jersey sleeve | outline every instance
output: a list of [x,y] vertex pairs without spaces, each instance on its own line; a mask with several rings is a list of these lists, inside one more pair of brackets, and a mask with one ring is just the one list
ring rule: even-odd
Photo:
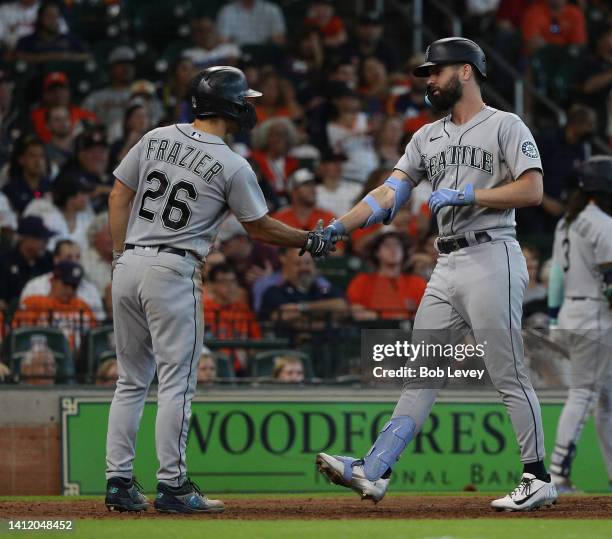
[[129,151],[114,171],[114,176],[132,190],[137,191],[139,180],[139,168],[141,152],[143,145],[142,139],[140,139]]
[[393,168],[399,170],[405,173],[415,185],[419,184],[426,176],[426,169],[423,162],[423,158],[421,148],[421,142],[422,130],[418,130],[407,145],[404,153],[397,163]]
[[612,263],[612,236],[605,233],[603,227],[598,229],[594,239],[594,248],[595,260],[598,265],[608,265]]
[[513,115],[513,120],[510,120],[506,128],[500,130],[499,137],[500,149],[513,178],[516,179],[529,169],[534,169],[543,170],[539,152],[534,138],[528,127],[517,117]]
[[231,177],[227,185],[226,196],[228,205],[239,221],[244,222],[254,221],[262,217],[268,213],[268,208],[262,191],[257,181],[257,177],[253,171],[249,166],[243,166]]

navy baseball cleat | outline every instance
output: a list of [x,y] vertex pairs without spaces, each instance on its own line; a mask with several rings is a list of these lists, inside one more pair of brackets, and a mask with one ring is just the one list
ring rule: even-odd
[[160,482],[157,485],[157,493],[154,506],[159,512],[176,513],[219,513],[224,511],[224,505],[222,501],[218,500],[211,500],[206,497],[195,483],[187,478],[180,487],[172,487]]
[[129,511],[146,511],[149,506],[148,500],[142,493],[142,486],[134,479],[128,479],[117,477],[112,477],[107,482],[105,504],[109,511],[115,510],[120,512]]

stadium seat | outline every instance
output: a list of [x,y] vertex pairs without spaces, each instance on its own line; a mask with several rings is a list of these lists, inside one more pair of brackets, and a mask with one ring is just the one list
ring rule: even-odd
[[120,3],[109,5],[105,2],[101,2],[98,0],[82,0],[79,2],[73,2],[69,10],[67,10],[67,19],[71,32],[81,37],[89,43],[93,43],[97,41],[112,37],[116,38],[126,27],[126,23],[122,18],[122,12]]
[[307,381],[315,377],[311,359],[309,355],[301,351],[286,349],[288,350],[274,350],[257,353],[250,361],[248,367],[248,376],[260,378],[262,377],[271,378],[273,372],[275,359],[279,357],[290,357],[299,359],[302,361],[304,369],[304,376]]
[[363,263],[359,258],[352,256],[340,256],[336,257],[329,257],[323,260],[317,262],[317,267],[321,275],[325,277],[335,286],[343,290],[345,290],[348,285],[353,278],[361,269]]
[[114,330],[112,325],[104,325],[90,330],[84,334],[80,349],[78,368],[79,373],[85,375],[87,382],[94,382],[98,367],[103,360],[116,356],[114,336]]
[[233,380],[235,376],[234,370],[230,359],[224,354],[216,352],[214,356],[216,360],[217,368],[217,378],[224,380]]
[[20,372],[20,364],[22,360],[28,353],[32,347],[32,337],[44,336],[48,347],[53,354],[56,364],[56,383],[69,383],[74,382],[75,372],[72,354],[70,350],[68,341],[63,333],[60,329],[49,327],[25,327],[12,330],[4,341],[4,355],[8,360],[11,371],[16,374]]
[[176,61],[179,56],[181,52],[190,46],[190,41],[187,39],[178,39],[169,43],[162,52],[161,57],[166,61],[168,65],[172,65]]
[[136,34],[147,40],[156,41],[174,39],[181,36],[185,37],[188,33],[191,8],[190,4],[183,0],[169,0],[162,2],[151,2],[147,0],[128,0],[125,4],[126,13],[132,22]]
[[566,105],[570,101],[575,82],[575,75],[583,59],[582,49],[576,46],[551,46],[540,47],[534,54],[531,60],[531,69],[536,87],[543,93],[562,106]]

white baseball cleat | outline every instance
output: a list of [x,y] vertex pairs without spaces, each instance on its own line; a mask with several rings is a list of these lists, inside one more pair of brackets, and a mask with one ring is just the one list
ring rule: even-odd
[[351,457],[337,456],[333,456],[323,453],[318,453],[316,460],[316,464],[319,472],[325,476],[332,483],[349,488],[358,493],[362,499],[370,499],[377,503],[384,497],[390,480],[381,478],[375,481],[370,481],[365,475],[362,461]]
[[527,511],[536,509],[543,506],[550,506],[556,503],[557,495],[557,491],[555,485],[552,481],[547,482],[537,479],[533,474],[523,473],[520,484],[513,491],[504,497],[495,500],[491,502],[491,507],[499,511]]

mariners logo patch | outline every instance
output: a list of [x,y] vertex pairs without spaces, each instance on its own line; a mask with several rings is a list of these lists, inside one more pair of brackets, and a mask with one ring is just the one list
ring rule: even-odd
[[529,141],[524,141],[521,147],[522,153],[528,157],[534,159],[538,159],[539,155],[537,148],[533,142]]

